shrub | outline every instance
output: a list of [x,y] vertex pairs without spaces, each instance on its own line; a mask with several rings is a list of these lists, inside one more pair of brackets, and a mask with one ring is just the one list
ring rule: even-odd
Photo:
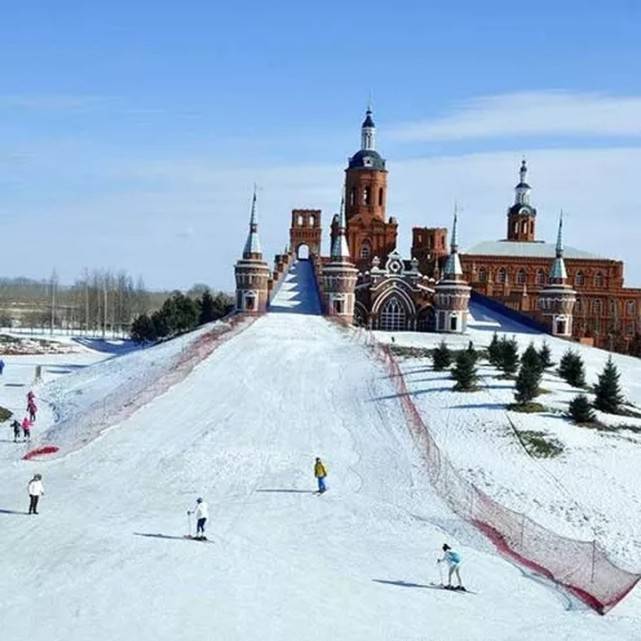
[[588,398],[585,394],[579,394],[569,403],[569,415],[575,423],[582,424],[593,423],[595,416]]
[[543,367],[545,369],[553,366],[554,364],[551,357],[551,351],[547,342],[544,342],[538,353]]
[[594,407],[603,412],[615,414],[620,412],[622,404],[624,400],[619,383],[620,374],[610,355],[602,372],[598,378],[598,382],[594,387],[595,396]]
[[478,362],[479,356],[478,352],[476,350],[472,341],[469,341],[468,346],[466,351],[475,364]]
[[497,367],[499,366],[500,357],[501,349],[500,342],[498,336],[496,332],[494,332],[492,340],[488,348],[488,359],[491,364]]
[[539,353],[535,348],[533,343],[530,343],[526,349],[521,357],[521,364],[524,364],[542,374],[544,367]]
[[158,338],[153,320],[146,314],[142,314],[133,321],[130,332],[131,337],[134,342],[141,343],[150,341],[154,341]]
[[538,358],[538,354],[534,352],[536,356],[536,361],[527,360],[523,358],[515,386],[515,399],[520,406],[528,403],[538,396],[539,392],[539,387],[541,380],[542,372]]
[[504,337],[500,340],[499,346],[500,350],[499,353],[498,366],[505,374],[511,376],[517,371],[519,363],[518,345],[515,338],[508,339]]
[[450,366],[452,359],[452,355],[444,340],[442,340],[438,347],[433,350],[432,357],[434,370],[441,371]]

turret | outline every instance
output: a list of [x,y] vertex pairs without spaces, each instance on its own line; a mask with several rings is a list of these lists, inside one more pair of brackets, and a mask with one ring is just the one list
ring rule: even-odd
[[519,172],[519,181],[515,188],[515,196],[514,203],[508,210],[508,218],[507,239],[511,241],[530,242],[535,240],[536,209],[531,206],[530,201],[530,196],[531,188],[527,181],[527,163],[523,158]]

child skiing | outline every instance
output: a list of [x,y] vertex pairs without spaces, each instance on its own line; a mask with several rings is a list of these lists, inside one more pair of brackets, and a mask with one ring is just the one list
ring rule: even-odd
[[19,437],[20,439],[21,430],[21,426],[20,422],[15,419],[11,422],[11,426],[13,429],[14,438],[14,442],[18,442]]
[[22,429],[24,438],[27,442],[31,440],[31,422],[29,418],[25,417],[22,422]]
[[205,525],[208,518],[208,507],[205,501],[200,496],[197,500],[197,505],[194,511],[188,511],[188,515],[193,513],[195,516],[197,525],[196,528],[196,534],[194,538],[198,540],[207,540],[205,533]]
[[28,491],[30,499],[29,514],[38,514],[37,508],[39,499],[44,493],[42,481],[42,476],[36,473],[28,485]]
[[324,493],[327,489],[325,483],[325,479],[327,475],[327,471],[320,458],[317,457],[315,461],[314,474],[317,479],[318,483],[318,491],[320,494]]
[[[448,565],[448,584],[444,587],[447,589],[461,590],[465,591],[460,575],[459,569],[461,564],[461,556],[451,548],[448,544],[445,544],[441,547],[444,553],[443,557],[438,559],[436,563],[446,562]],[[458,586],[452,586],[452,577],[454,573],[458,581]]]

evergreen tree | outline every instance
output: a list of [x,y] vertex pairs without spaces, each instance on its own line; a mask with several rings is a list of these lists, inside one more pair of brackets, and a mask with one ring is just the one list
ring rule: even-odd
[[539,393],[539,386],[541,381],[542,371],[538,360],[527,359],[523,358],[521,364],[515,386],[516,389],[515,398],[518,403],[522,405],[531,402]]
[[564,354],[559,365],[558,373],[569,385],[576,387],[585,387],[585,371],[582,359],[579,354],[569,348]]
[[467,350],[462,350],[457,355],[454,368],[452,370],[452,377],[456,380],[455,390],[466,391],[473,389],[478,378],[475,362],[469,354]]
[[149,341],[154,341],[157,339],[157,335],[154,323],[150,317],[146,314],[142,314],[135,319],[132,323],[130,333],[132,340],[138,343],[141,343]]
[[473,341],[469,341],[468,345],[467,350],[466,350],[469,356],[473,361],[475,363],[477,363],[479,357],[478,353],[474,347]]
[[491,364],[498,367],[500,360],[501,347],[498,336],[496,332],[494,332],[492,340],[488,348],[488,359]]
[[594,421],[595,416],[589,401],[585,394],[579,394],[569,403],[569,414],[573,421],[579,424],[586,423],[590,423]]
[[602,372],[598,378],[598,382],[594,388],[595,396],[594,407],[601,411],[614,414],[619,413],[621,406],[624,401],[619,382],[620,374],[610,355]]
[[443,339],[436,349],[434,349],[432,353],[433,367],[435,371],[441,371],[447,368],[451,363],[452,359],[452,355],[445,342]]
[[533,343],[530,343],[524,352],[521,358],[521,364],[527,364],[527,366],[537,370],[541,373],[544,369],[540,354],[537,351]]
[[506,375],[512,375],[517,371],[519,363],[518,345],[515,338],[508,339],[504,337],[500,341],[499,345],[500,347],[498,366]]
[[547,342],[544,342],[538,353],[543,367],[545,369],[550,367],[554,364],[551,357],[551,351]]
[[208,289],[204,289],[202,296],[198,299],[199,315],[199,324],[201,325],[216,320],[220,317],[217,313],[215,302],[213,297]]

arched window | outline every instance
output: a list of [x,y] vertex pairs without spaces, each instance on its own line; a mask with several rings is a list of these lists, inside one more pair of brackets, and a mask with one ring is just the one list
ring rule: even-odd
[[603,272],[597,272],[594,277],[594,284],[595,288],[603,288],[604,286],[604,277],[602,273]]
[[576,273],[575,280],[575,285],[578,286],[583,286],[585,283],[585,279],[584,275],[582,271],[580,271]]
[[531,221],[530,224],[530,234],[534,235],[534,221]]
[[526,274],[525,270],[521,269],[517,272],[517,284],[522,285],[526,283]]
[[609,302],[609,312],[610,316],[616,316],[618,313],[618,302],[614,299],[610,299]]
[[581,298],[577,298],[576,300],[575,307],[574,309],[575,313],[581,313],[583,310],[583,303]]
[[350,194],[350,204],[352,207],[355,203],[356,199],[356,189],[354,188],[352,188]]
[[546,279],[545,271],[542,269],[538,269],[536,275],[536,284],[542,287],[545,283]]
[[396,296],[392,296],[383,305],[380,316],[379,328],[384,331],[397,331],[406,329],[406,312],[399,300]]
[[498,270],[497,275],[497,283],[503,284],[507,283],[507,273],[506,268],[502,267]]
[[360,252],[360,258],[362,259],[366,259],[370,257],[371,255],[371,247],[368,241],[364,241],[361,247]]
[[379,191],[379,195],[378,202],[379,206],[383,206],[384,202],[384,192],[383,188],[380,188]]
[[302,215],[299,215],[297,221],[298,226],[304,226],[304,219]]
[[479,282],[484,283],[488,282],[487,281],[487,271],[485,267],[480,267],[478,273],[478,278]]
[[626,302],[626,314],[629,316],[634,316],[636,311],[636,307],[635,302],[636,301],[630,300]]
[[518,235],[519,228],[519,224],[518,221],[514,223],[514,234],[517,235]]
[[314,227],[315,223],[315,217],[314,215],[310,215],[308,221],[308,223],[310,227]]
[[522,232],[523,234],[527,234],[528,229],[528,225],[527,221],[523,221],[521,226]]
[[601,315],[602,311],[602,303],[601,299],[594,299],[592,303],[592,309],[593,313],[597,315]]
[[371,199],[371,190],[369,186],[365,186],[363,190],[363,204],[368,205],[370,205]]

